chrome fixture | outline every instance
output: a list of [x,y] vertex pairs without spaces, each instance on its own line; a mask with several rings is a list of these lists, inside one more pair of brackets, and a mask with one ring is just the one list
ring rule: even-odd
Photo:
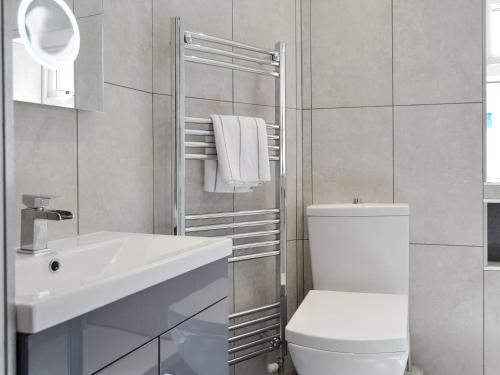
[[21,246],[18,252],[36,255],[43,254],[50,251],[47,246],[48,236],[48,220],[59,221],[73,219],[73,215],[70,211],[56,210],[48,210],[49,200],[56,197],[44,195],[23,195],[23,204],[28,207],[21,210]]
[[[175,17],[172,24],[172,97],[174,101],[173,121],[175,125],[175,193],[173,198],[175,231],[177,235],[192,235],[219,236],[224,229],[223,235],[234,239],[233,255],[227,260],[231,263],[275,258],[276,300],[272,304],[254,307],[245,311],[237,311],[229,316],[231,323],[229,329],[233,334],[229,339],[230,347],[228,364],[232,365],[277,350],[282,361],[286,354],[285,329],[287,313],[286,258],[286,141],[285,92],[286,72],[285,43],[278,42],[275,48],[266,48],[196,32],[184,30],[182,19]],[[217,159],[212,120],[205,117],[196,117],[186,113],[186,76],[189,72],[184,68],[187,63],[204,65],[236,71],[251,73],[266,79],[275,81],[276,96],[274,121],[269,121],[266,125],[269,144],[269,159],[274,167],[276,179],[276,207],[251,210],[187,214],[186,203],[186,164]],[[238,332],[245,327],[245,333]]]

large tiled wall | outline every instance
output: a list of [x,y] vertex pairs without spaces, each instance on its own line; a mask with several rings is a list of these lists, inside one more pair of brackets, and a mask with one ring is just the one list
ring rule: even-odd
[[[22,193],[47,193],[61,196],[51,207],[71,210],[76,216],[75,220],[50,224],[50,238],[55,239],[102,230],[166,233],[172,233],[172,150],[170,59],[170,17],[182,16],[188,29],[272,48],[278,40],[287,42],[287,172],[289,297],[290,313],[295,310],[302,272],[297,270],[297,256],[300,262],[302,209],[301,196],[301,111],[300,62],[300,7],[300,0],[104,0],[77,2],[82,12],[104,12],[104,53],[105,65],[104,112],[97,113],[16,103],[16,184],[19,211]],[[209,67],[187,66],[187,114],[193,116],[206,116],[212,113],[257,115],[275,122],[275,87],[271,78]],[[231,311],[237,311],[276,301],[274,261],[258,260],[231,265],[232,284]],[[190,213],[268,206],[275,205],[273,186],[245,195],[219,195],[204,193],[202,189],[202,161],[188,162],[188,209]],[[232,372],[239,374],[265,374],[267,362],[276,359],[271,355],[236,365]]]
[[[483,373],[483,288],[482,77],[483,0],[303,0],[302,5],[303,131],[303,204],[331,202],[351,202],[353,197],[360,197],[367,202],[408,202],[411,208],[410,307],[411,343],[414,363],[423,368],[426,375],[467,375]],[[307,228],[299,234],[304,243],[304,290],[311,287]],[[492,274],[489,294],[498,293],[500,283]],[[489,319],[498,323],[498,313]]]

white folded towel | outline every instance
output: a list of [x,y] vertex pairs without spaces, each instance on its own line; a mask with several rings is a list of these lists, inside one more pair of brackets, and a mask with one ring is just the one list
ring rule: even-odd
[[254,187],[250,186],[246,187],[245,186],[239,187],[232,186],[224,182],[221,175],[217,160],[206,160],[204,166],[205,170],[204,183],[204,190],[208,192],[223,193],[244,193],[253,191]]
[[205,190],[212,192],[248,192],[253,188],[271,180],[267,136],[266,125],[264,120],[257,118],[238,116],[230,116],[210,115],[213,123],[215,141],[218,161],[205,161]]

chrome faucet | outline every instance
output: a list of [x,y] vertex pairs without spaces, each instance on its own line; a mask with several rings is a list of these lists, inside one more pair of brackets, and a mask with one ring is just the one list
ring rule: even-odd
[[73,219],[73,215],[70,211],[54,210],[48,210],[49,200],[55,197],[44,195],[23,195],[23,204],[28,207],[21,210],[21,246],[19,252],[35,255],[46,253],[50,251],[47,246],[48,238],[48,220],[59,221]]

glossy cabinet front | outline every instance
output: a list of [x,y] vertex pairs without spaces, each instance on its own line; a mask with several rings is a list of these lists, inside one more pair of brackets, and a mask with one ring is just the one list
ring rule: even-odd
[[228,374],[228,338],[227,315],[228,307],[227,298],[221,301],[174,328],[160,337],[160,374],[165,375],[221,375]]
[[[17,334],[17,375],[93,375],[140,349],[181,324],[185,324],[227,297],[228,291],[227,259],[222,259],[205,266],[107,305],[44,331],[31,335]],[[227,339],[227,307],[221,309],[220,321],[225,320],[225,333]],[[137,375],[138,374],[124,371],[123,375]],[[227,342],[223,342],[224,347],[227,354]],[[213,372],[221,375],[225,372]],[[213,326],[206,324],[207,329]],[[158,350],[156,359],[158,363]]]
[[109,366],[98,372],[96,375],[158,375],[158,341],[157,339],[140,348]]

